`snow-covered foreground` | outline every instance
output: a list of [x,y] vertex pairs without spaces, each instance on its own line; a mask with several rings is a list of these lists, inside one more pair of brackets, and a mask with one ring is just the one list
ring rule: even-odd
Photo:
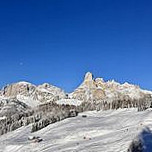
[[[20,128],[14,131],[1,136],[0,137],[0,152],[126,152],[131,142],[141,131],[145,126],[152,127],[152,111],[137,112],[137,109],[118,109],[120,110],[115,110],[101,111],[97,112],[95,111],[82,113],[77,117],[67,119],[50,125],[43,129],[39,131],[34,133],[30,133],[30,126]],[[44,140],[39,143],[30,143],[27,139],[30,135],[39,136]],[[85,119],[82,115],[88,115]]]

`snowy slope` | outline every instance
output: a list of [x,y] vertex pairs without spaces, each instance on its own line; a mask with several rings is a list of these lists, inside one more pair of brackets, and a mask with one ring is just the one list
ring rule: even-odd
[[79,106],[82,102],[82,101],[75,99],[61,99],[56,101],[57,104],[62,104],[60,105],[64,104],[63,105],[69,104],[67,105],[72,105]]
[[[4,135],[0,136],[0,152],[60,152],[118,152],[126,152],[131,142],[141,131],[146,125],[152,128],[152,112],[147,110],[148,111],[137,112],[137,109],[119,109],[117,110],[100,111],[98,112],[94,111],[90,112],[86,112],[81,114],[77,117],[71,118],[52,124],[45,128],[39,131],[34,133],[30,133],[30,126],[20,128],[12,132],[10,132]],[[30,143],[27,139],[29,135],[33,135],[40,136],[44,140],[39,143]],[[85,114],[88,116],[84,118],[80,115]]]
[[20,101],[24,103],[30,107],[34,107],[33,108],[43,103],[41,103],[41,102],[37,100],[33,100],[31,97],[22,95],[17,95],[16,98]]

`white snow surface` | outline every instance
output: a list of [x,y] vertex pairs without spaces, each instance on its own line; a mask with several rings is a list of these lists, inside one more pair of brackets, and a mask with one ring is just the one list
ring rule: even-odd
[[0,117],[0,120],[6,119],[6,116],[2,116],[4,117]]
[[16,98],[20,101],[24,103],[30,107],[35,107],[43,103],[41,103],[41,102],[37,100],[33,100],[31,97],[22,95],[17,95],[17,97]]
[[[141,131],[145,126],[152,128],[152,111],[137,112],[137,109],[117,109],[119,110],[98,111],[100,112],[95,111],[82,113],[77,117],[66,119],[62,121],[52,124],[46,127],[41,130],[34,133],[30,133],[31,126],[22,127],[12,132],[10,132],[4,135],[0,136],[0,152],[126,152],[131,142]],[[31,143],[28,140],[28,136],[37,136],[42,137],[43,141],[39,143]],[[88,116],[85,118],[81,116],[84,114]]]
[[29,82],[25,81],[21,81],[19,82],[18,83],[18,84],[23,85],[33,85]]
[[61,99],[56,101],[57,104],[62,104],[60,105],[64,104],[63,105],[69,104],[67,105],[73,105],[78,106],[83,102],[81,100],[73,99]]

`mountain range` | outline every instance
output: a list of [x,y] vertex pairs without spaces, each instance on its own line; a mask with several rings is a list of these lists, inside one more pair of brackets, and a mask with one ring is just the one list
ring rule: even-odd
[[84,79],[80,86],[70,93],[67,93],[63,90],[62,89],[47,83],[42,84],[37,86],[28,82],[19,82],[4,86],[0,92],[0,100],[8,99],[16,99],[21,102],[25,103],[28,106],[32,107],[49,102],[53,101],[57,101],[63,103],[63,101],[68,104],[70,100],[74,101],[75,99],[78,103],[85,102],[94,102],[99,103],[103,101],[104,100],[110,102],[114,101],[115,100],[127,100],[125,101],[134,100],[139,100],[145,98],[152,98],[152,92],[150,91],[144,90],[139,87],[139,86],[127,83],[121,84],[113,80],[109,81],[104,81],[103,78],[95,78],[94,80],[92,73],[88,72],[85,75]]
[[[83,81],[73,92],[69,93],[66,92],[62,89],[47,83],[39,85],[35,85],[28,82],[18,82],[4,86],[0,91],[0,145],[2,148],[0,152],[10,152],[8,151],[20,152],[24,151],[26,152],[30,150],[31,152],[42,151],[48,152],[53,151],[61,152],[66,151],[88,151],[89,148],[93,151],[114,151],[112,152],[123,151],[134,152],[134,148],[138,149],[145,146],[143,140],[143,135],[141,138],[142,131],[148,132],[148,136],[150,136],[151,132],[149,128],[152,128],[150,121],[151,121],[152,93],[151,91],[141,89],[139,86],[127,83],[127,82],[121,84],[112,80],[106,81],[102,78],[94,78],[92,73],[87,72],[84,77]],[[37,142],[44,140],[42,144],[31,146],[29,139],[33,139]],[[111,146],[108,150],[102,145],[106,143]],[[115,146],[114,144],[108,143],[108,140],[116,144],[118,143],[122,145]],[[35,135],[41,136],[43,139],[33,136]],[[124,137],[120,141],[119,136]],[[77,149],[73,149],[76,145]],[[114,138],[110,135],[116,136]],[[84,143],[81,146],[80,143]]]

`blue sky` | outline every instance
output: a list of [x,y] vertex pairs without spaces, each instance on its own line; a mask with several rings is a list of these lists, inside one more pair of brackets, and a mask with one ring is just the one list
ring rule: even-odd
[[10,83],[20,81],[28,81],[36,84],[40,84],[44,82],[48,82],[64,89],[69,92],[71,91],[79,85],[83,79],[85,72],[90,71],[94,74],[95,77],[102,77],[106,80],[113,79],[122,83],[126,81],[139,85],[143,88],[152,90],[152,27],[152,1],[136,0],[53,0],[6,0],[4,1],[0,1],[0,86]]

